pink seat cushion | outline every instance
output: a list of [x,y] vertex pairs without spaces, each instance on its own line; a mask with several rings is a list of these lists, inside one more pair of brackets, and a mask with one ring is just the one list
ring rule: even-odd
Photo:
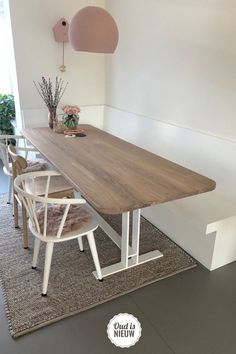
[[[62,231],[62,236],[70,232],[78,230],[86,224],[91,220],[91,216],[89,212],[84,207],[77,205],[71,205]],[[46,236],[57,236],[58,229],[64,213],[65,207],[64,205],[48,205],[47,220],[47,229]],[[44,211],[45,211],[44,207],[40,207],[37,211],[37,216],[39,224],[41,234],[43,234],[44,224]]]
[[46,170],[47,166],[47,163],[43,160],[38,159],[34,160],[27,160],[27,167],[22,171],[23,173],[34,172]]

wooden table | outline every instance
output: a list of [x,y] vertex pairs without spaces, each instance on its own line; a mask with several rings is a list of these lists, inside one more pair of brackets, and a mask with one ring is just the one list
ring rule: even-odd
[[[116,244],[121,250],[121,261],[114,265],[102,269],[103,277],[148,261],[161,257],[162,255],[158,250],[139,255],[140,217],[141,208],[174,200],[210,191],[215,189],[215,182],[210,179],[129,143],[103,131],[88,125],[81,125],[86,131],[87,136],[82,138],[66,138],[61,134],[57,134],[46,128],[23,129],[22,135],[46,157],[55,167],[83,196],[96,211],[100,226]],[[98,213],[117,214],[122,214],[122,238],[113,230]],[[129,236],[130,212],[133,212],[132,235],[132,242],[129,246]]]

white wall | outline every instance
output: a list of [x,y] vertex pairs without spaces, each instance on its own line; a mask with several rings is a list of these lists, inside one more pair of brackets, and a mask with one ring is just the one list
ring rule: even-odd
[[[45,106],[35,89],[33,84],[33,80],[37,81],[43,76],[54,78],[57,76],[63,78],[64,81],[69,83],[60,105],[67,104],[65,103],[87,106],[99,105],[104,104],[105,96],[104,76],[105,74],[105,58],[103,54],[79,53],[74,51],[67,43],[65,47],[65,64],[68,70],[64,73],[61,73],[58,68],[62,63],[62,44],[55,42],[53,37],[52,28],[60,18],[65,17],[69,22],[75,13],[81,8],[90,5],[96,5],[104,7],[104,0],[96,0],[92,1],[82,0],[69,0],[65,1],[49,0],[22,0],[20,1],[10,0],[10,6],[16,64],[19,92],[20,104],[24,114],[28,116],[32,110],[42,110]],[[40,119],[44,119],[43,115]]]
[[234,139],[236,138],[236,69],[236,10],[235,1],[207,0],[138,0],[107,0],[107,6],[117,21],[120,33],[120,38],[117,51],[108,61],[107,88],[107,104],[131,112],[143,115],[167,122]]
[[104,129],[127,140],[216,180],[217,188],[214,192],[145,209],[142,213],[203,264],[211,270],[236,260],[236,194],[235,190],[236,173],[234,161],[236,154],[236,121],[235,117],[236,107],[236,9],[234,1],[188,0],[139,0],[138,5],[136,0],[108,0],[107,7],[117,21],[120,33],[119,45],[115,54],[107,60],[106,84],[107,90]]

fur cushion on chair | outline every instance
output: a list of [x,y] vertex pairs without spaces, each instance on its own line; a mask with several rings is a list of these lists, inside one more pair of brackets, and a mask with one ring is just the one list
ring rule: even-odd
[[[82,227],[91,220],[91,215],[86,209],[81,206],[77,205],[71,205],[62,231],[62,236],[70,232],[75,231]],[[47,218],[47,230],[46,234],[49,236],[57,236],[58,229],[64,213],[65,207],[64,205],[52,205],[48,207]],[[45,209],[42,205],[37,211],[37,216],[41,233],[43,234],[44,224],[44,213]]]
[[37,159],[33,160],[27,160],[27,167],[21,172],[25,173],[30,172],[34,172],[46,170],[47,166],[47,164],[44,160],[40,159]]

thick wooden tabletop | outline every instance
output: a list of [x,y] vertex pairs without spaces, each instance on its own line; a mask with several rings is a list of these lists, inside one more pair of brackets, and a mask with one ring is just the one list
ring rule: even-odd
[[213,190],[216,186],[214,181],[201,175],[154,154],[89,125],[83,125],[87,135],[87,137],[67,138],[62,134],[55,133],[48,128],[23,129],[22,135],[35,146],[75,188],[79,190],[85,199],[99,212],[111,214],[116,214],[182,198]]

